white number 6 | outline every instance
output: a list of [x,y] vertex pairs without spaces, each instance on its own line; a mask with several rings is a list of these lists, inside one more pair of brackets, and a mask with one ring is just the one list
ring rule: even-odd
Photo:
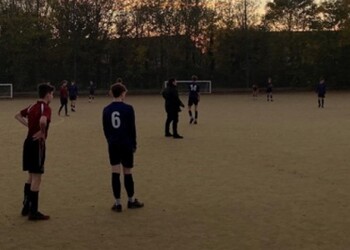
[[114,112],[113,112],[111,116],[111,120],[113,128],[118,129],[120,126],[121,125],[120,114],[120,113],[116,111]]

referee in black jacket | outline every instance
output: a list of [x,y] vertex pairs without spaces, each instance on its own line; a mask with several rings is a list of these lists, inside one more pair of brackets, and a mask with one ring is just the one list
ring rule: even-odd
[[[173,78],[168,80],[167,85],[167,86],[162,93],[163,96],[165,100],[165,108],[167,115],[167,117],[165,125],[165,136],[168,137],[172,137],[176,139],[180,139],[184,138],[182,136],[178,134],[177,127],[178,122],[179,118],[179,114],[177,114],[181,111],[180,107],[184,107],[184,105],[180,99],[179,98],[177,87],[177,83],[175,79]],[[173,134],[171,134],[169,130],[170,124],[172,121]]]

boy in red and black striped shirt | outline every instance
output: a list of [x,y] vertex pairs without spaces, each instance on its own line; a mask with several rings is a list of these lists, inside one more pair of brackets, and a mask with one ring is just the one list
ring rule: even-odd
[[38,202],[41,177],[44,172],[45,152],[46,152],[45,141],[47,137],[49,125],[51,118],[51,110],[49,104],[53,98],[54,87],[48,84],[41,84],[38,88],[39,98],[37,102],[20,111],[15,117],[18,121],[28,128],[28,133],[24,143],[23,152],[23,171],[28,171],[28,179],[25,184],[24,191],[24,197],[22,213],[23,216],[29,215],[28,220],[45,220],[49,219],[49,216],[43,214],[38,211]]

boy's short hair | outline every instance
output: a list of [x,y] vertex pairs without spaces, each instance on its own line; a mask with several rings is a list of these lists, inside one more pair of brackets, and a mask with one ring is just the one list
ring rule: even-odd
[[192,77],[191,77],[193,81],[199,80],[197,79],[199,78],[195,75],[192,75]]
[[47,83],[43,83],[38,86],[38,90],[39,98],[45,98],[45,96],[49,93],[53,92],[55,88],[51,85]]
[[176,82],[175,78],[170,78],[167,83],[167,86],[174,86],[175,80]]
[[121,83],[116,83],[112,85],[110,89],[111,93],[112,93],[113,97],[117,98],[117,97],[121,96],[122,93],[127,91],[127,88]]

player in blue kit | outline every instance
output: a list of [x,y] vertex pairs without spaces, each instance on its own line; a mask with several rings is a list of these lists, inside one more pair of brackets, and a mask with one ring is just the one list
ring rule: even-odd
[[318,95],[318,107],[320,108],[324,108],[324,100],[326,92],[326,86],[325,81],[322,77],[316,88],[316,92]]
[[132,106],[124,103],[124,101],[127,91],[126,87],[121,83],[117,83],[111,86],[110,93],[113,97],[114,101],[103,109],[103,126],[104,134],[108,143],[109,158],[112,169],[112,188],[114,196],[116,200],[115,204],[112,206],[112,210],[118,212],[122,212],[122,207],[120,198],[121,188],[120,175],[122,171],[124,175],[124,184],[128,197],[128,209],[140,208],[144,206],[144,204],[134,198],[134,185],[132,173],[132,169],[134,164],[134,159],[133,154],[135,153],[137,144],[136,139],[135,112]]
[[69,93],[69,98],[71,102],[71,111],[74,112],[76,111],[76,102],[78,95],[78,88],[74,80],[73,82],[72,80],[71,84],[68,89]]
[[[200,87],[198,83],[197,82],[198,79],[197,76],[193,75],[192,77],[192,81],[189,85],[189,90],[188,107],[188,111],[190,118],[190,124],[195,123],[193,124],[197,124],[198,114],[198,105],[200,98]],[[193,117],[192,111],[192,107],[194,104],[195,117]]]
[[273,87],[272,80],[269,76],[266,88],[267,97],[267,101],[269,101],[273,102]]

